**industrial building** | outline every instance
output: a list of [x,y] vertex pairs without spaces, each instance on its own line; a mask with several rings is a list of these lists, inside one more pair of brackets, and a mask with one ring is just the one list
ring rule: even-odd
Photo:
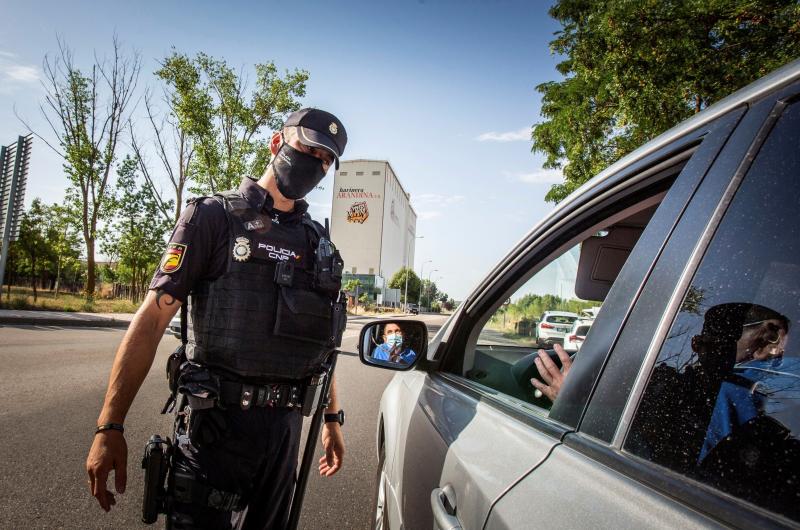
[[345,262],[345,279],[357,278],[377,296],[377,302],[395,302],[396,293],[387,293],[385,287],[393,275],[404,266],[413,267],[417,217],[410,203],[410,194],[406,192],[388,161],[380,160],[350,160],[341,162],[334,179],[331,220],[331,235]]

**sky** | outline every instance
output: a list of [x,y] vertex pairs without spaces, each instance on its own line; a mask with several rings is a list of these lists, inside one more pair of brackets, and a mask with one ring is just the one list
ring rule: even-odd
[[[5,2],[0,22],[0,144],[8,145],[27,132],[13,110],[47,138],[51,139],[39,108],[45,93],[40,84],[43,57],[56,51],[59,37],[73,50],[77,64],[88,69],[95,55],[108,54],[115,32],[126,51],[137,50],[144,61],[138,89],[159,87],[153,73],[172,48],[190,54],[202,51],[252,75],[254,63],[274,61],[280,70],[302,68],[311,73],[302,105],[326,109],[337,115],[347,128],[349,141],[343,159],[388,159],[406,191],[418,216],[415,270],[457,300],[463,300],[496,263],[554,206],[543,199],[551,184],[562,179],[559,171],[542,169],[543,156],[531,152],[530,127],[541,120],[538,84],[562,78],[555,68],[559,58],[550,53],[549,44],[560,25],[546,14],[551,2],[502,0],[276,1],[141,0],[134,2],[45,1]],[[49,203],[62,201],[67,183],[59,157],[35,139],[25,204],[38,197]],[[333,169],[308,198],[314,218],[329,217],[333,185]],[[132,117],[143,122],[142,104]],[[119,157],[130,150],[122,144]]]

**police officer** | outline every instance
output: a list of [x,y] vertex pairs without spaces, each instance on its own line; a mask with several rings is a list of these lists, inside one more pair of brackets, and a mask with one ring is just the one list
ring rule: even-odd
[[[105,399],[86,464],[91,492],[106,512],[116,503],[105,482],[113,468],[116,492],[123,493],[126,485],[127,451],[122,424],[137,391],[150,369],[162,333],[181,305],[188,302],[189,327],[186,356],[177,381],[180,391],[167,523],[170,528],[282,528],[286,523],[294,484],[302,423],[303,383],[320,370],[344,326],[334,320],[339,286],[320,282],[314,266],[320,238],[326,236],[320,225],[310,220],[303,197],[317,185],[332,164],[338,164],[347,142],[346,129],[334,115],[317,109],[303,109],[290,114],[283,129],[271,136],[272,161],[259,181],[244,177],[238,189],[190,202],[176,226],[146,298],[132,322],[116,354]],[[341,469],[345,447],[340,426],[343,420],[333,381],[321,439],[326,454],[319,460],[319,475],[332,476]]]

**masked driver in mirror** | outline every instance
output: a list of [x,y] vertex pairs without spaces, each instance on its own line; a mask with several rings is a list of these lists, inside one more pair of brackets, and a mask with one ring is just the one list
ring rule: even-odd
[[378,345],[375,349],[372,354],[373,359],[378,360],[406,364],[412,364],[417,354],[411,349],[409,344],[404,344],[404,337],[402,329],[398,323],[390,322],[384,326],[383,335],[383,343]]

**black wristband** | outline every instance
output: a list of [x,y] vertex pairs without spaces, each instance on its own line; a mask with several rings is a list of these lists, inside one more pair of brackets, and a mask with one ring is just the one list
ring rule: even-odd
[[124,434],[124,426],[119,423],[108,423],[100,425],[96,428],[95,435],[101,432],[109,430],[116,430]]

